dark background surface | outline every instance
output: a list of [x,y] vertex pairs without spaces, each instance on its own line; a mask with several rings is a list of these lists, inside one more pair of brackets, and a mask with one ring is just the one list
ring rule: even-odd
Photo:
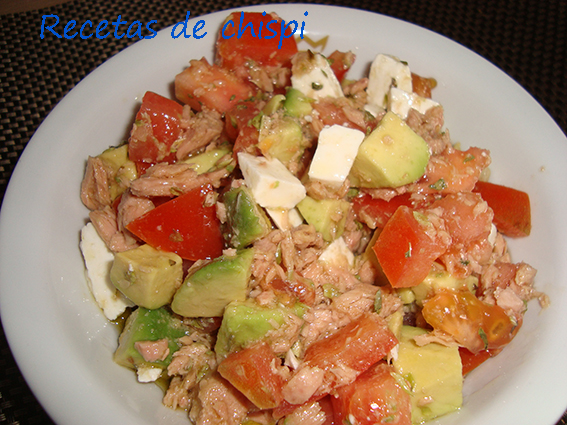
[[[12,172],[26,144],[42,121],[62,97],[93,69],[134,41],[125,37],[119,40],[109,36],[105,40],[57,39],[53,36],[40,40],[41,15],[57,14],[63,23],[73,18],[79,23],[89,19],[95,23],[103,19],[114,20],[120,14],[123,20],[148,22],[155,18],[159,23],[152,28],[159,29],[183,20],[188,9],[193,17],[229,8],[266,3],[252,0],[191,1],[130,0],[118,2],[108,1],[72,1],[45,9],[31,10],[34,6],[32,1],[0,0],[0,13],[12,10],[8,6],[28,11],[0,15],[0,203],[3,197]],[[367,10],[398,18],[435,31],[473,50],[507,73],[530,93],[551,115],[567,134],[567,2],[563,0],[552,1],[540,0],[397,0],[393,1],[369,0],[332,0],[328,1],[302,1],[308,3],[340,5]],[[53,424],[34,397],[19,370],[0,326],[0,425]],[[557,424],[567,424],[567,415]],[[52,5],[55,0],[43,0]],[[270,3],[295,3],[273,1]]]

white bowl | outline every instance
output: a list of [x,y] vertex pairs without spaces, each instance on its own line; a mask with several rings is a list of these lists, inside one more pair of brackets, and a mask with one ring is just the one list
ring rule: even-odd
[[[173,412],[161,405],[161,391],[155,386],[138,384],[134,373],[114,364],[111,356],[116,346],[118,330],[107,322],[93,300],[85,282],[83,261],[78,248],[79,232],[88,215],[78,196],[87,156],[94,155],[125,138],[141,98],[147,89],[169,96],[174,76],[193,58],[212,57],[212,48],[220,23],[229,10],[202,17],[207,35],[201,39],[171,38],[171,28],[163,30],[153,39],[141,41],[114,56],[77,85],[60,103],[38,129],[18,163],[5,196],[0,225],[0,302],[3,325],[16,360],[36,396],[56,422],[63,425],[88,424],[188,424],[183,412]],[[492,180],[529,192],[532,203],[533,229],[531,237],[509,241],[514,262],[526,261],[538,269],[536,288],[549,294],[551,306],[543,311],[532,301],[518,336],[500,355],[481,366],[466,379],[463,409],[433,423],[468,425],[477,424],[554,425],[567,406],[567,331],[563,310],[567,303],[567,228],[564,217],[567,200],[562,194],[567,182],[567,140],[553,120],[518,84],[481,57],[444,37],[405,22],[360,10],[314,5],[270,5],[250,8],[259,11],[276,11],[286,20],[305,21],[305,34],[315,41],[329,34],[325,50],[353,50],[358,59],[349,76],[361,76],[376,53],[391,53],[408,62],[413,72],[439,80],[433,96],[446,108],[446,123],[455,141],[492,150]],[[302,41],[299,48],[310,47]]]

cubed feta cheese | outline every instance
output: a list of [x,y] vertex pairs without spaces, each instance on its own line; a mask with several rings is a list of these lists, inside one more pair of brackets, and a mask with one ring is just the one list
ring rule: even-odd
[[382,54],[378,54],[371,65],[367,89],[367,105],[366,109],[371,113],[375,114],[377,108],[386,108],[387,104],[387,96],[392,86],[411,93],[413,91],[411,73],[409,66],[393,56]]
[[332,242],[323,252],[320,256],[319,260],[336,267],[340,267],[345,268],[352,267],[354,263],[354,255],[348,247],[342,236]]
[[414,109],[423,114],[432,107],[440,105],[431,99],[422,97],[412,92],[411,93],[400,89],[396,87],[391,87],[388,98],[388,105],[387,109],[395,113],[403,119],[406,119],[410,109]]
[[330,127],[326,127],[320,132],[317,147],[308,174],[312,180],[316,180],[333,187],[340,187],[344,182],[349,174],[360,145],[364,139],[365,135],[362,131],[345,127],[340,125],[334,125]]
[[320,99],[326,97],[332,97],[336,98],[344,96],[340,83],[336,77],[329,63],[325,57],[319,53],[313,53],[307,64],[302,62],[301,67],[296,67],[292,68],[292,74],[291,79],[292,87],[300,91],[305,95],[314,99]]
[[104,242],[98,234],[92,223],[88,223],[81,229],[81,236],[80,247],[85,261],[87,282],[95,300],[109,320],[115,320],[118,316],[124,312],[127,307],[135,305],[130,300],[123,296],[121,292],[117,290],[110,280],[110,272],[114,259],[114,254],[109,250]]
[[239,164],[247,187],[249,187],[255,200],[261,206],[265,208],[278,208],[291,209],[306,196],[306,190],[302,183],[278,160],[274,158],[268,159],[261,156],[254,156],[243,152],[238,153]]
[[161,375],[163,370],[161,368],[153,367],[139,367],[136,369],[138,382],[142,383],[146,383],[155,382]]
[[303,223],[303,218],[296,207],[288,210],[282,208],[278,209],[274,208],[267,208],[266,210],[268,214],[274,222],[279,229],[284,231],[293,229]]

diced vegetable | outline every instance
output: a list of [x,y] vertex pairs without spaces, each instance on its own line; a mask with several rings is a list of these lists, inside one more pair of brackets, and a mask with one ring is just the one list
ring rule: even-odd
[[260,409],[270,409],[278,406],[283,399],[282,389],[286,381],[283,376],[283,372],[279,371],[281,367],[281,361],[274,353],[268,344],[261,342],[230,354],[219,364],[218,369],[219,373],[246,396],[254,405]]
[[169,161],[174,161],[175,155],[171,152],[171,148],[174,142],[179,139],[181,132],[180,123],[183,107],[178,103],[153,92],[147,91],[143,98],[142,104],[136,116],[136,120],[130,135],[128,146],[128,151],[129,159],[137,163],[153,164],[158,162]]
[[433,263],[447,248],[446,242],[440,238],[432,238],[428,231],[432,230],[433,226],[423,214],[412,211],[409,207],[402,206],[397,209],[380,234],[373,248],[377,258],[383,270],[391,285],[396,288],[416,286],[428,275]]
[[384,362],[379,362],[366,371],[350,384],[337,388],[335,397],[331,397],[335,418],[335,423],[340,424],[346,423],[364,425],[372,425],[380,423],[389,423],[403,425],[411,425],[411,413],[409,392],[393,377],[394,369]]
[[494,217],[493,221],[498,230],[503,234],[510,237],[524,237],[529,235],[531,230],[531,212],[529,195],[525,192],[501,185],[488,182],[478,181],[475,186],[474,191],[479,193],[492,209],[494,212]]
[[193,190],[164,203],[128,224],[127,229],[139,238],[157,249],[176,253],[184,259],[195,260],[218,257],[222,252],[224,244],[219,221],[216,215],[216,209],[214,205],[206,205],[207,195],[214,189],[208,185]]

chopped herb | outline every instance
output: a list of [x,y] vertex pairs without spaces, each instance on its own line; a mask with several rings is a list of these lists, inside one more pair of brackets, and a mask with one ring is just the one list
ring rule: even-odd
[[466,154],[468,155],[464,158],[463,162],[466,163],[474,160],[475,158],[475,156],[471,154]]
[[461,259],[460,261],[461,265],[466,266],[468,266],[470,263],[470,261],[465,259]]
[[327,73],[323,70],[321,70],[322,73],[327,79],[328,77]]
[[235,100],[236,96],[233,94],[230,98],[229,100],[231,101]]
[[480,337],[484,344],[484,348],[485,350],[488,349],[488,341],[487,336],[485,332],[482,328],[479,328],[479,332],[478,332]]
[[175,230],[169,235],[169,239],[173,242],[183,242],[184,240],[183,236],[178,232],[180,231]]
[[382,296],[381,291],[379,288],[378,291],[376,293],[374,303],[374,309],[376,313],[380,313],[380,312],[382,308]]
[[439,180],[429,186],[432,189],[441,191],[447,188],[447,184],[443,178],[440,178]]
[[320,90],[324,87],[323,86],[321,83],[317,82],[313,82],[311,86],[312,86],[313,90]]
[[260,111],[255,117],[250,120],[249,124],[256,128],[256,129],[260,130],[262,118],[264,114]]
[[410,258],[412,255],[412,247],[411,243],[409,243],[409,247],[408,251],[405,252],[405,258]]

